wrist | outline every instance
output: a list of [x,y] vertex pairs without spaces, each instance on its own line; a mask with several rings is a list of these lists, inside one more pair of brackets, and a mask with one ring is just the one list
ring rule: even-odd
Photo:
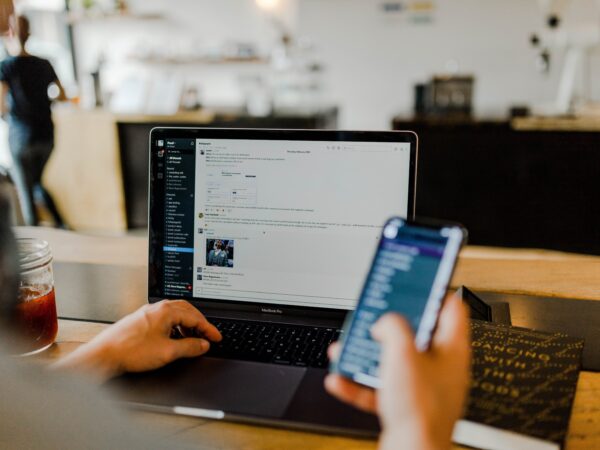
[[88,366],[93,372],[98,374],[104,381],[108,379],[124,373],[118,357],[118,353],[113,346],[106,342],[89,342],[90,348],[88,356]]
[[110,346],[102,342],[96,342],[92,341],[82,345],[70,354],[61,359],[51,367],[54,369],[78,372],[90,376],[100,383],[105,381],[122,373],[123,371],[115,357],[115,353]]

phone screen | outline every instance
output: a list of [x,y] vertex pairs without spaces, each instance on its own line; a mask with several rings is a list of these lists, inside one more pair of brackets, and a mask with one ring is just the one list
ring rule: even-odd
[[379,387],[378,373],[380,345],[371,338],[370,329],[384,313],[393,311],[403,315],[408,321],[416,334],[415,343],[421,349],[427,348],[436,325],[438,315],[455,265],[456,259],[464,238],[464,231],[458,226],[439,227],[421,226],[406,222],[402,219],[391,219],[384,227],[380,242],[356,309],[345,327],[342,351],[334,370],[359,383],[374,387]]

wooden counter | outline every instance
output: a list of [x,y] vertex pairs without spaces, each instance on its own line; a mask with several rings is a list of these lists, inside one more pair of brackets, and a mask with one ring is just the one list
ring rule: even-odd
[[[453,285],[464,284],[474,288],[482,288],[505,292],[524,292],[540,295],[555,295],[587,299],[600,299],[600,257],[595,257],[546,251],[512,250],[478,247],[469,247],[462,252]],[[376,445],[373,441],[246,425],[151,413],[132,412],[133,419],[143,426],[162,430],[167,435],[173,435],[206,449],[308,449],[375,449]],[[23,227],[16,230],[19,236],[46,238],[50,242],[56,261],[120,265],[145,265],[147,242],[143,237],[107,237],[77,234],[57,230]],[[600,373],[582,372],[579,379],[566,446],[566,450],[587,450],[600,448]],[[53,360],[71,352],[79,345],[90,340],[108,325],[60,320],[57,343],[42,358]]]
[[520,118],[513,121],[481,120],[443,120],[405,119],[398,117],[393,122],[394,129],[414,130],[419,136],[419,152],[416,209],[417,215],[442,218],[461,222],[469,230],[469,242],[476,245],[520,248],[525,247],[545,248],[579,253],[600,254],[600,159],[600,119],[538,118]]
[[137,123],[141,121],[168,123],[175,123],[187,122],[197,124],[209,124],[214,118],[214,114],[207,112],[184,113],[174,116],[118,115],[102,110],[81,110],[69,107],[54,110],[55,134],[55,148],[44,174],[44,183],[53,196],[67,224],[72,228],[78,230],[115,233],[124,232],[127,228],[124,191],[118,130],[118,123]]
[[[600,300],[600,257],[544,250],[514,249],[468,246],[461,252],[458,265],[452,283],[454,287],[465,285],[475,290],[592,300]],[[35,237],[47,240],[51,246],[56,261],[81,262],[93,264],[114,264],[130,266],[147,266],[148,242],[146,238],[129,236],[115,237],[69,232],[50,228],[30,227],[19,227],[15,229],[18,237]]]
[[426,125],[432,127],[467,127],[473,129],[482,128],[499,127],[511,129],[517,131],[549,131],[572,132],[596,132],[600,131],[600,115],[584,116],[580,117],[570,116],[543,117],[539,116],[517,117],[512,119],[500,118],[454,118],[418,117],[412,118],[399,115],[392,119],[392,125],[393,129],[401,129],[402,126],[410,128],[411,123],[419,127]]
[[596,132],[600,131],[600,116],[596,117],[537,117],[533,116],[513,119],[510,124],[512,128],[519,131],[555,131],[578,132]]

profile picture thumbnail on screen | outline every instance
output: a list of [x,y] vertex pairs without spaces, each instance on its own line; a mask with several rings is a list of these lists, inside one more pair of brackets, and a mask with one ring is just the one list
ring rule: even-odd
[[234,240],[222,239],[207,239],[206,252],[206,265],[210,266],[233,268],[234,264]]

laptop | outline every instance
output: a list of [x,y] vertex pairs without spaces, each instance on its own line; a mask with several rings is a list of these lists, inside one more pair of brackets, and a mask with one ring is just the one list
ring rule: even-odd
[[223,333],[223,342],[212,345],[208,354],[199,358],[179,361],[155,372],[125,375],[114,382],[123,399],[131,405],[170,413],[355,435],[375,435],[378,431],[378,419],[339,402],[324,391],[323,380],[328,371],[327,346],[338,339],[346,314],[354,308],[384,221],[394,215],[413,217],[415,208],[417,137],[413,132],[374,132],[182,128],[154,128],[150,135],[149,232],[149,303],[168,298],[186,299],[200,309]]

